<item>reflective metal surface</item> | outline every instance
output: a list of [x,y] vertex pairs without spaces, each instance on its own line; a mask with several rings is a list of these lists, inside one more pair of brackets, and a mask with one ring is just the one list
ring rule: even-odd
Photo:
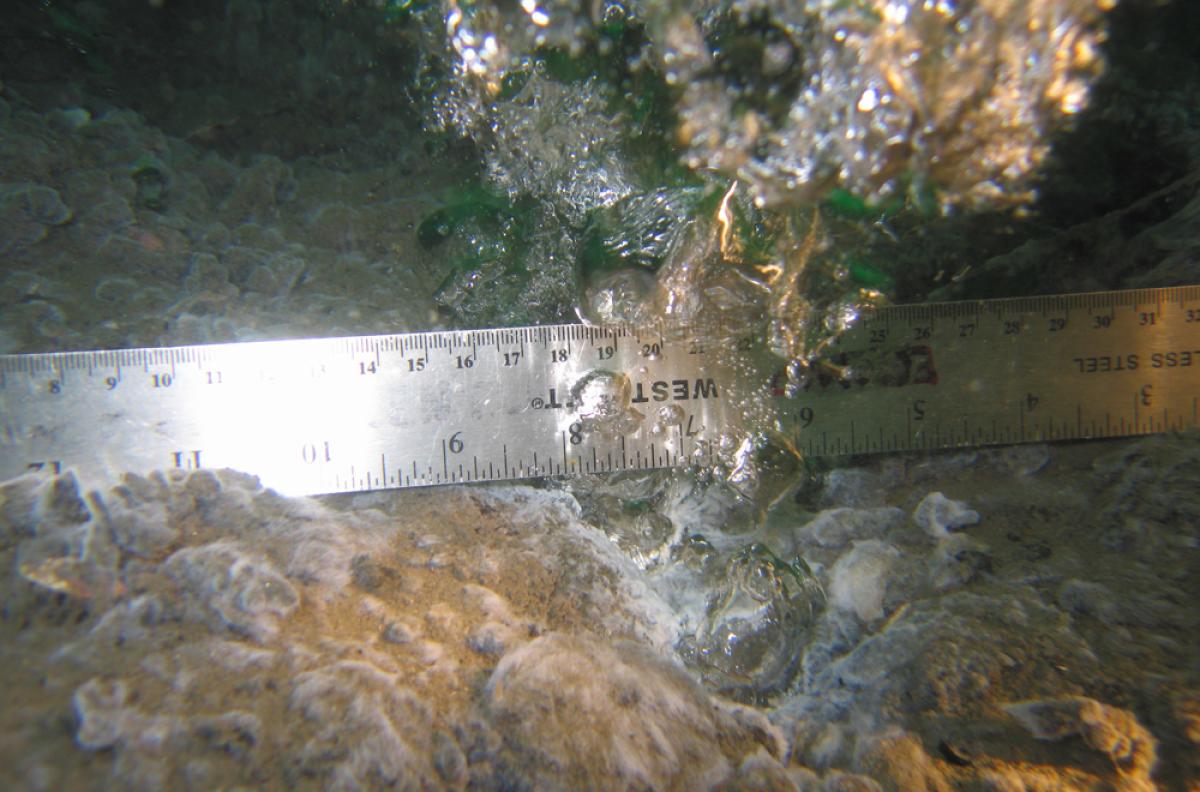
[[1174,289],[891,307],[867,315],[789,390],[782,365],[765,354],[755,339],[715,339],[695,333],[572,325],[0,357],[0,480],[27,472],[73,470],[87,484],[103,484],[123,472],[228,467],[258,475],[266,485],[288,494],[313,494],[680,465],[711,465],[739,432],[780,431],[805,455],[849,454],[1140,434],[1200,427],[1200,286]]

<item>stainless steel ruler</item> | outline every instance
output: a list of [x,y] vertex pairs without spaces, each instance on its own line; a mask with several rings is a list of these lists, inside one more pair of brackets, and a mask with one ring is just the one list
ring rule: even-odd
[[775,431],[808,455],[839,455],[1133,435],[1200,428],[1200,285],[1174,288],[889,307],[870,311],[790,387],[782,367],[754,337],[675,328],[605,328],[575,325],[0,356],[0,480],[32,471],[74,471],[89,486],[115,481],[122,472],[229,467],[258,475],[266,485],[288,494],[313,494],[675,466],[724,464],[753,450],[739,444],[747,431]]

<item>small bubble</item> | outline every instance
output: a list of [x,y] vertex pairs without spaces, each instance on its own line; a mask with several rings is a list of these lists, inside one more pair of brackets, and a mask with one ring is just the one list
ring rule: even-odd
[[632,389],[628,378],[622,373],[599,369],[585,374],[571,388],[571,401],[575,403],[575,411],[582,418],[603,420],[615,416],[628,407]]
[[863,92],[858,101],[857,108],[860,112],[872,112],[879,104],[879,98],[878,94],[874,88],[870,87]]
[[629,407],[632,394],[632,386],[628,377],[622,373],[597,369],[589,372],[579,379],[570,390],[573,409],[586,429],[608,435],[628,434],[636,432],[645,416]]
[[659,407],[655,414],[655,420],[650,430],[652,434],[659,435],[667,434],[672,428],[682,424],[687,415],[681,406],[672,404]]
[[665,423],[679,423],[683,419],[685,414],[683,408],[678,405],[666,405],[659,408],[658,415],[659,420]]

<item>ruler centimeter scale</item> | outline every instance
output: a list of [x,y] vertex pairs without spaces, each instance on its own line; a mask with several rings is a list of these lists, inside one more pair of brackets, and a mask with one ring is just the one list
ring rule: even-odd
[[786,395],[782,362],[763,351],[761,340],[674,329],[571,325],[0,356],[0,481],[32,471],[72,471],[88,486],[103,486],[125,472],[145,474],[162,469],[232,468],[259,476],[265,485],[287,494],[314,494],[728,462],[745,431],[782,431],[804,455],[824,456],[1122,436],[1200,428],[1200,285],[1072,295],[892,306],[870,310],[809,369],[795,395]]

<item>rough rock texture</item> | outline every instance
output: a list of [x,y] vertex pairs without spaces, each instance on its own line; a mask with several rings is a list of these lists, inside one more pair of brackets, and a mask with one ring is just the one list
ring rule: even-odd
[[[505,656],[494,672],[484,693],[487,711],[502,737],[508,771],[523,786],[539,789],[688,789],[711,788],[732,778],[742,759],[764,748],[775,761],[782,757],[786,747],[764,716],[751,710],[731,707],[714,702],[691,677],[634,643],[609,644],[548,634]],[[764,758],[756,761],[778,769],[779,765]]]
[[[706,529],[710,542],[680,540],[670,559],[647,568],[635,548],[622,549],[571,495],[558,489],[491,487],[285,500],[240,474],[207,472],[131,477],[106,492],[80,493],[73,477],[25,477],[0,486],[0,563],[4,564],[0,657],[5,664],[1,781],[10,788],[172,787],[377,788],[909,789],[1182,788],[1196,780],[1200,684],[1195,672],[1194,524],[1175,515],[1195,510],[1196,439],[1158,439],[1057,448],[1037,473],[1009,452],[981,452],[859,467],[889,506],[806,511],[794,500],[781,502],[749,535]],[[738,601],[774,577],[802,574],[783,554],[796,554],[829,598],[803,619],[779,619],[785,599],[752,615]],[[959,530],[930,534],[922,492],[931,476],[980,518]],[[709,486],[661,504],[663,520],[693,520],[722,501]],[[719,620],[728,629],[729,653],[718,667],[687,649]],[[797,646],[794,665],[762,661],[763,645]],[[735,705],[721,689],[757,706]],[[1111,541],[1086,540],[1107,529]]]
[[[4,562],[15,574],[5,578],[5,653],[10,661],[38,656],[38,664],[21,663],[5,683],[7,744],[32,739],[32,751],[5,755],[8,785],[79,786],[95,774],[129,787],[250,784],[311,785],[332,788],[498,785],[504,777],[535,782],[549,771],[509,757],[548,749],[558,721],[522,717],[546,691],[572,691],[560,717],[584,725],[609,717],[643,725],[645,735],[613,746],[609,760],[629,761],[633,780],[642,761],[654,786],[670,779],[673,765],[659,754],[669,743],[682,758],[722,757],[698,777],[714,783],[734,774],[742,759],[762,745],[781,758],[785,747],[763,715],[720,704],[660,654],[669,649],[673,617],[611,544],[579,521],[574,501],[556,493],[519,488],[362,497],[331,506],[279,498],[242,475],[201,473],[128,479],[113,491],[82,499],[72,478],[15,480],[0,489]],[[577,728],[562,749],[573,753],[582,777],[601,778],[586,728]],[[31,712],[58,713],[68,728],[47,736]],[[59,741],[73,738],[84,762],[56,762]],[[691,739],[677,735],[676,716],[697,724]],[[593,695],[575,684],[586,678],[601,686]],[[21,563],[54,537],[53,549]],[[616,637],[639,643],[609,645]]]
[[[171,344],[424,328],[430,322],[432,275],[427,262],[412,257],[412,231],[436,199],[428,189],[412,190],[406,179],[416,168],[437,167],[434,161],[397,152],[387,164],[356,172],[335,158],[316,154],[286,162],[269,153],[229,160],[210,149],[166,135],[132,110],[110,110],[94,117],[78,106],[78,124],[62,124],[58,112],[42,113],[10,88],[16,106],[0,124],[7,145],[0,157],[0,308],[5,316],[0,352]],[[392,292],[398,278],[410,288]]]
[[[1193,521],[1175,516],[1195,508],[1196,438],[1166,438],[1052,449],[1048,464],[1038,449],[945,455],[897,469],[891,460],[859,471],[864,480],[885,484],[901,500],[885,500],[913,509],[908,526],[896,525],[881,539],[866,519],[857,531],[827,525],[852,525],[846,510],[825,510],[796,534],[810,562],[828,570],[832,608],[819,620],[805,654],[803,676],[772,718],[791,727],[792,760],[813,769],[843,768],[868,775],[891,789],[1176,788],[1196,783],[1195,742],[1189,730],[1188,704],[1197,686],[1195,642],[1185,638],[1196,623],[1194,578],[1177,563],[1195,569]],[[931,475],[956,496],[919,494]],[[964,520],[931,519],[937,513],[970,516]]]

